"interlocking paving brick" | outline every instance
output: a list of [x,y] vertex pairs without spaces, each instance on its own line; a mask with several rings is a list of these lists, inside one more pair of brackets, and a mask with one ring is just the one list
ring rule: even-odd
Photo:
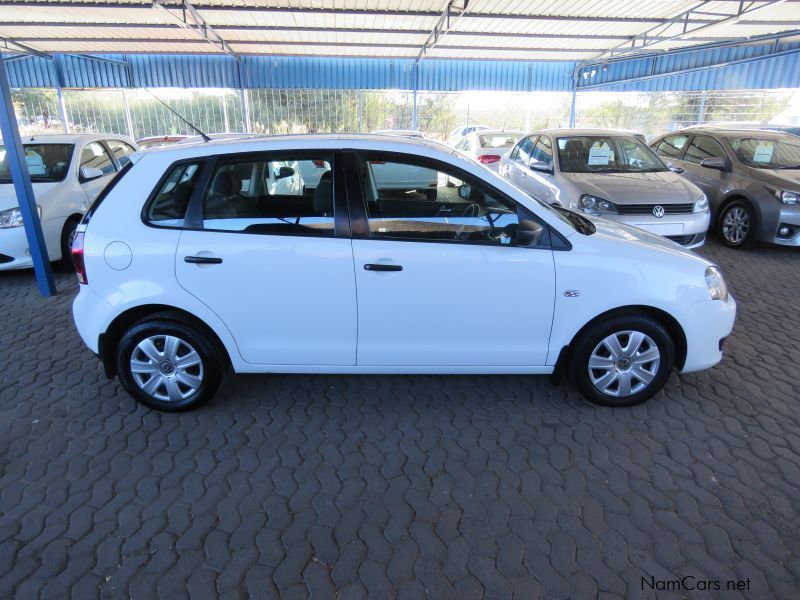
[[640,586],[643,575],[669,580],[688,575],[712,579],[750,579],[750,592],[726,594],[726,598],[797,598],[800,593],[800,324],[797,250],[761,247],[745,252],[730,251],[713,241],[699,252],[721,264],[739,304],[739,318],[722,363],[710,371],[671,377],[665,389],[645,405],[626,409],[597,408],[582,401],[568,382],[555,389],[544,376],[357,376],[253,375],[227,378],[215,400],[194,414],[162,414],[139,407],[114,381],[105,380],[100,363],[81,345],[71,321],[70,304],[77,287],[73,276],[57,273],[58,297],[39,299],[32,272],[0,273],[0,580],[0,598],[218,597],[223,598],[482,598],[655,597]]

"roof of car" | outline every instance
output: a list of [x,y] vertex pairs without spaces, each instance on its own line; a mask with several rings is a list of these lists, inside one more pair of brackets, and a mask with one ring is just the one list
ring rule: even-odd
[[599,128],[587,128],[583,129],[569,128],[554,128],[552,129],[546,129],[531,133],[531,135],[540,134],[547,134],[557,136],[599,136],[603,135],[610,136],[625,136],[642,135],[641,133],[630,130],[609,129]]
[[457,154],[454,149],[441,143],[422,138],[393,135],[363,134],[289,134],[285,135],[256,135],[224,139],[213,139],[207,142],[200,141],[189,143],[185,140],[179,144],[145,149],[139,153],[163,156],[168,154],[175,159],[223,154],[276,149],[312,149],[317,148],[331,150],[349,148],[359,148],[377,150],[393,150],[409,152],[410,148],[423,148],[427,150],[449,154]]
[[741,125],[737,126],[715,126],[689,127],[664,134],[662,137],[669,135],[713,133],[718,135],[725,136],[740,135],[746,133],[764,135],[786,136],[787,135],[792,136],[792,134],[785,131],[779,126],[772,126],[754,127]]
[[100,139],[116,139],[128,142],[133,142],[127,136],[115,134],[103,134],[94,133],[90,134],[52,134],[44,135],[20,136],[23,144],[32,142],[46,144],[74,144],[80,141]]

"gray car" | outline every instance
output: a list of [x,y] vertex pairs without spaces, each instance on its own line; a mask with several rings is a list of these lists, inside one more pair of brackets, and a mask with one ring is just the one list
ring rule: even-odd
[[707,200],[699,188],[668,168],[637,134],[631,132],[597,129],[550,129],[523,137],[512,150],[501,158],[499,171],[501,175],[537,199],[572,210],[603,217],[638,227],[670,239],[688,248],[696,248],[704,243],[710,220]]
[[651,146],[674,170],[703,189],[709,201],[712,217],[712,229],[717,232],[726,245],[737,249],[758,241],[796,247],[800,246],[800,139],[785,133],[755,130],[712,128],[688,128],[653,140]]

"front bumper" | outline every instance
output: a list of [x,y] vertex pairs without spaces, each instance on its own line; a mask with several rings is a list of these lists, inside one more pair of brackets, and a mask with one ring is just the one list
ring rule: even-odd
[[[800,205],[782,205],[779,215],[778,221],[771,233],[772,238],[766,241],[779,245],[794,247],[800,247]],[[785,227],[790,231],[785,235],[780,234],[781,229]]]
[[28,243],[24,227],[7,228],[0,229],[0,270],[9,270],[27,268],[31,268],[33,264],[28,247]]
[[736,302],[730,294],[727,301],[712,300],[702,301],[691,306],[686,312],[681,320],[686,338],[687,346],[686,358],[681,373],[687,373],[710,368],[719,362],[722,357],[722,341],[731,334],[736,316]]
[[695,248],[703,245],[710,222],[710,211],[669,215],[658,218],[652,215],[603,215],[606,217],[625,224],[634,226],[655,234],[671,239],[688,248]]

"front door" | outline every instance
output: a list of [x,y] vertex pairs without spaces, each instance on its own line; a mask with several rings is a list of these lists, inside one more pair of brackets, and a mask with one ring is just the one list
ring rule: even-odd
[[[426,163],[417,158],[400,159],[394,154],[390,159],[372,153],[361,156],[352,181],[362,183],[351,192],[354,231],[353,250],[358,293],[358,344],[357,361],[359,366],[454,367],[545,366],[554,306],[554,263],[550,247],[517,247],[516,242],[521,209],[498,192],[449,165]],[[449,179],[465,182],[457,188],[439,187],[436,201],[427,200],[418,190],[387,190],[376,184],[370,160],[384,161],[384,169],[416,164],[432,171],[431,179],[443,182]]]
[[[115,172],[116,168],[112,158],[105,147],[100,142],[90,142],[83,147],[80,154],[79,171],[79,178],[80,184],[86,196],[86,202],[82,208],[83,210],[90,205],[99,194],[106,186]],[[103,174],[99,177],[88,179],[82,176],[81,168],[99,169]]]
[[702,166],[701,161],[707,158],[727,158],[726,153],[718,142],[709,136],[705,135],[695,135],[687,147],[686,151],[680,164],[685,170],[684,176],[703,190],[712,206],[716,206],[720,191],[724,186],[725,180],[729,177],[729,173],[723,171]]
[[[180,285],[212,309],[230,330],[245,362],[262,365],[290,365],[351,366],[355,364],[356,336],[356,295],[351,243],[346,235],[340,237],[335,224],[333,184],[330,169],[332,158],[324,154],[289,156],[285,154],[274,156],[256,155],[216,164],[203,197],[202,229],[182,231],[176,256],[176,273]],[[327,170],[312,193],[305,194],[296,162],[301,160],[324,161]]]

